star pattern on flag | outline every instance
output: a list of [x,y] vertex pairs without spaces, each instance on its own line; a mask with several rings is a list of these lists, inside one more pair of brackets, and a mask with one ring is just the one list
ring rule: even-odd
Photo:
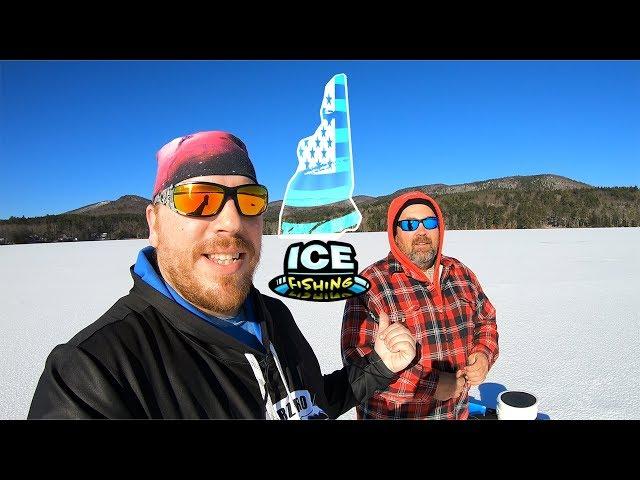
[[[313,235],[329,235],[331,239],[339,238],[344,232],[357,230],[363,217],[353,199],[354,177],[346,74],[340,73],[335,75],[325,84],[322,97],[318,96],[314,102],[316,115],[300,132],[300,136],[293,137],[298,140],[296,147],[290,143],[290,148],[295,148],[298,164],[295,172],[288,182],[280,210],[278,229],[278,235],[304,236]],[[347,206],[347,201],[352,206],[345,210],[325,209],[321,207],[337,204]],[[304,213],[300,217],[297,212]]]
[[326,90],[321,107],[321,120],[313,135],[304,138],[299,142],[297,152],[299,167],[304,175],[328,174],[336,172],[335,126],[334,113],[335,103],[332,95],[333,91]]

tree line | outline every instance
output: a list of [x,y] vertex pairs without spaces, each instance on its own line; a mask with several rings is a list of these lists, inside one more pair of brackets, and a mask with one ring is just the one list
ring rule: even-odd
[[66,241],[77,241],[123,239],[148,238],[148,229],[145,215],[122,213],[96,216],[76,214],[49,215],[42,217],[27,218],[23,217],[12,217],[7,220],[0,221],[0,238],[3,243],[42,243]]
[[[640,191],[635,187],[602,187],[559,190],[534,190],[498,189],[446,194],[433,196],[442,209],[447,229],[506,229],[596,227],[640,227]],[[120,213],[103,215],[65,214],[31,218],[15,217],[0,221],[0,243],[27,243],[148,238],[148,229],[145,214]],[[359,207],[363,217],[359,231],[387,231],[387,211],[392,198],[386,196]],[[279,209],[270,207],[264,217],[264,234],[277,234]],[[331,205],[322,208],[324,218],[331,214],[338,216],[345,214],[342,206],[337,206],[333,212]],[[300,221],[310,222],[309,212],[303,212]]]
[[[433,195],[442,210],[447,228],[457,230],[492,229],[553,228],[592,227],[640,227],[640,192],[636,186],[632,187],[613,187],[581,188],[561,190],[534,190],[500,189]],[[387,213],[392,197],[384,197],[359,208],[363,218],[358,231],[387,231]],[[265,218],[265,233],[273,234],[278,232],[278,212],[274,212],[272,217]],[[335,211],[336,216],[342,212]]]

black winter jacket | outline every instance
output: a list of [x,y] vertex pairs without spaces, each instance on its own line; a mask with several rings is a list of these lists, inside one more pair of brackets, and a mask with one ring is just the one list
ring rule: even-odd
[[395,377],[374,351],[360,363],[323,376],[316,356],[295,323],[289,310],[282,301],[263,295],[252,286],[250,297],[262,328],[265,351],[255,350],[204,321],[157,291],[134,273],[132,266],[133,287],[129,294],[118,300],[105,314],[66,343],[58,346],[50,353],[33,398],[28,418],[154,418],[289,419],[336,418],[357,404],[362,403],[377,390],[384,390]]

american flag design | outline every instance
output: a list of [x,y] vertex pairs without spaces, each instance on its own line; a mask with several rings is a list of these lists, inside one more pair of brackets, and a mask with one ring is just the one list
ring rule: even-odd
[[[350,128],[347,81],[346,74],[337,74],[325,86],[320,108],[320,121],[314,133],[299,140],[296,151],[298,163],[297,169],[287,186],[283,201],[280,217],[280,234],[338,233],[357,229],[361,220],[361,215],[351,198],[354,186],[354,175]],[[284,209],[309,208],[325,206],[349,200],[353,205],[353,211],[341,217],[327,221],[323,220],[321,226],[318,222],[296,223],[282,218]]]

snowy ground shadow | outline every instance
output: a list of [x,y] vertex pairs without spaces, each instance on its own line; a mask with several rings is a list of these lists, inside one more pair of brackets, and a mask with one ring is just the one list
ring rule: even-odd
[[[504,385],[488,382],[490,383],[484,383],[478,386],[478,389],[480,393],[480,399],[477,399],[472,396],[469,396],[469,401],[478,404],[480,404],[488,408],[496,409],[497,403],[497,397],[499,394],[507,389]],[[542,412],[538,412],[537,420],[550,420],[550,416]]]

